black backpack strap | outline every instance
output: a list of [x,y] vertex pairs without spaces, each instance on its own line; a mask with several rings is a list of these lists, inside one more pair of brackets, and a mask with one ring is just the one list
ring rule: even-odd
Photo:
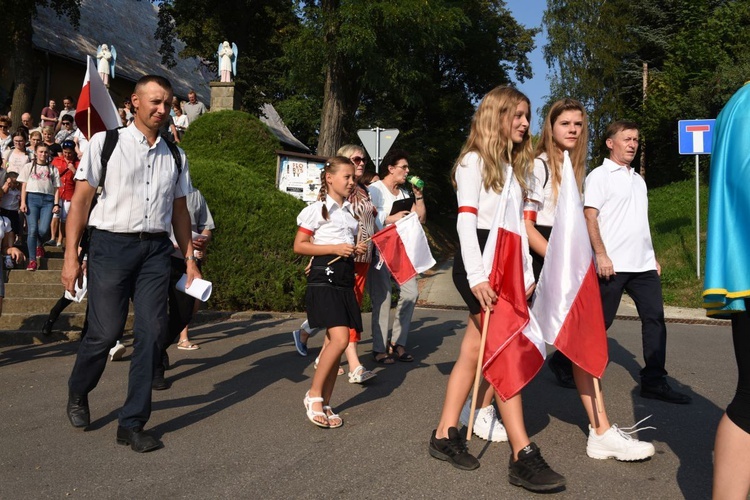
[[542,162],[544,166],[545,170],[545,179],[543,184],[543,188],[545,188],[547,183],[549,179],[549,169],[547,164],[545,160],[541,158],[539,158]]
[[176,165],[178,172],[178,178],[176,183],[180,182],[179,181],[179,176],[181,175],[182,167],[182,161],[180,152],[177,145],[169,140],[165,140],[166,143],[172,155]]
[[105,138],[101,153],[101,162],[102,170],[98,187],[97,188],[97,198],[104,186],[105,178],[106,180],[107,166],[108,162],[116,146],[119,139],[119,128],[106,131]]

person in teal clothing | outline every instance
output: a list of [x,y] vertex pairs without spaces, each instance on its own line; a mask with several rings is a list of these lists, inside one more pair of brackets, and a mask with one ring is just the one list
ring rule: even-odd
[[733,342],[738,370],[738,382],[736,392],[718,426],[714,450],[713,499],[746,498],[750,490],[750,314],[747,309],[750,304],[750,261],[747,256],[750,245],[750,234],[747,217],[750,213],[750,146],[750,81],[730,99],[717,118],[714,133],[714,145],[711,160],[706,264],[703,298],[707,314],[714,317],[731,317]]

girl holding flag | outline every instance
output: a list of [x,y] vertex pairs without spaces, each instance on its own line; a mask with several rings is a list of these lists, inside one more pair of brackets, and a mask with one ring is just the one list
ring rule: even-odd
[[359,224],[353,214],[351,205],[347,199],[354,187],[354,166],[347,157],[333,157],[327,161],[321,175],[320,200],[302,210],[297,219],[299,228],[294,241],[295,254],[314,256],[311,264],[305,301],[309,325],[314,328],[327,328],[326,335],[329,343],[323,351],[310,388],[303,401],[308,419],[315,425],[325,428],[336,428],[343,426],[343,420],[331,409],[330,400],[335,383],[341,357],[349,343],[349,329],[354,328],[358,332],[362,331],[361,313],[354,292],[354,255],[360,255],[366,252],[368,243],[362,242],[355,245]]
[[[513,190],[515,198],[521,199],[532,163],[532,149],[529,129],[530,103],[526,96],[512,87],[500,86],[490,91],[482,100],[472,120],[469,135],[453,170],[453,178],[457,192],[459,209],[457,228],[461,248],[454,260],[454,282],[469,308],[470,315],[458,358],[449,378],[440,421],[430,440],[429,451],[433,457],[447,461],[457,468],[471,470],[480,466],[478,460],[470,453],[457,428],[460,412],[472,386],[479,357],[481,340],[480,314],[484,309],[488,315],[498,301],[497,291],[490,285],[490,277],[484,266],[482,253],[499,210],[506,211],[506,207],[499,206],[502,200],[510,200],[510,191],[501,197],[503,190]],[[509,465],[509,482],[532,491],[548,491],[565,486],[565,478],[552,470],[541,455],[539,448],[530,441],[525,428],[521,397],[518,393],[498,403],[512,449]],[[523,230],[522,211],[519,205],[516,213],[506,213]],[[524,295],[529,296],[534,288],[532,283]],[[519,256],[523,248],[514,248],[515,255]],[[523,290],[520,301],[525,305]],[[489,399],[477,397],[478,401]]]
[[[564,152],[568,152],[576,186],[574,195],[580,200],[585,172],[588,138],[588,122],[585,110],[577,100],[563,99],[553,103],[546,117],[537,147],[533,173],[529,180],[529,190],[524,210],[524,216],[533,263],[534,277],[538,282],[548,249],[548,243],[554,222],[564,174]],[[599,379],[568,359],[558,349],[549,360],[549,365],[561,384],[565,386],[565,370],[559,369],[560,365],[572,366],[572,386],[577,388],[590,423],[586,454],[592,458],[602,459],[613,458],[626,461],[643,460],[653,455],[655,451],[652,444],[634,439],[627,432],[609,423],[601,392],[596,390]],[[606,334],[597,283],[594,278],[591,290],[593,296],[581,301],[584,316],[601,317],[599,324],[573,331],[571,337],[574,343],[585,343],[588,351],[593,351],[595,345],[600,347],[600,356],[587,366],[596,366],[595,372],[603,371],[606,366]],[[550,280],[540,286],[556,287],[557,299],[564,297],[562,283],[576,282],[575,278],[555,281],[555,277],[549,276]],[[579,202],[574,209],[574,216],[580,215],[580,228],[586,227]],[[551,307],[566,309],[571,317],[570,307],[557,300]],[[574,238],[573,232],[561,232],[555,238]],[[580,253],[590,252],[590,244],[587,237]],[[566,267],[575,274],[575,264],[568,262]],[[592,265],[591,258],[580,261],[587,266]],[[571,248],[577,243],[572,241],[567,247]],[[573,290],[578,297],[581,290]],[[559,316],[566,317],[564,310]]]

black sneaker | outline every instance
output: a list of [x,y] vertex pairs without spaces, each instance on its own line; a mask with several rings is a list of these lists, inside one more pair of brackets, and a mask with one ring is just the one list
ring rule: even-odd
[[690,396],[676,391],[670,386],[666,380],[663,380],[653,384],[647,384],[642,382],[640,392],[641,397],[649,399],[655,399],[674,404],[687,404],[691,403],[692,399]]
[[563,355],[559,351],[555,351],[548,361],[548,366],[554,375],[558,383],[562,387],[576,389],[576,384],[573,375],[571,361]]
[[41,331],[44,336],[49,336],[52,334],[52,330],[54,322],[48,319],[44,324]]
[[514,462],[512,452],[510,459],[508,471],[508,479],[511,484],[517,486],[521,486],[530,491],[537,492],[541,492],[553,490],[564,487],[566,483],[565,477],[553,471],[543,458],[537,445],[532,442],[518,453],[518,460]]
[[440,439],[436,438],[436,430],[433,431],[429,445],[429,452],[432,457],[449,462],[455,467],[462,470],[472,470],[477,469],[480,465],[479,461],[472,455],[468,451],[465,440],[459,434],[458,429],[451,426],[448,430],[448,438]]

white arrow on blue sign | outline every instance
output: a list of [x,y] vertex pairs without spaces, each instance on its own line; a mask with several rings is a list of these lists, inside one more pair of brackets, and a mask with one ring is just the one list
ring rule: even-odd
[[712,154],[713,132],[715,119],[706,119],[704,120],[680,120],[678,123],[678,136],[679,154],[684,155],[689,155]]

